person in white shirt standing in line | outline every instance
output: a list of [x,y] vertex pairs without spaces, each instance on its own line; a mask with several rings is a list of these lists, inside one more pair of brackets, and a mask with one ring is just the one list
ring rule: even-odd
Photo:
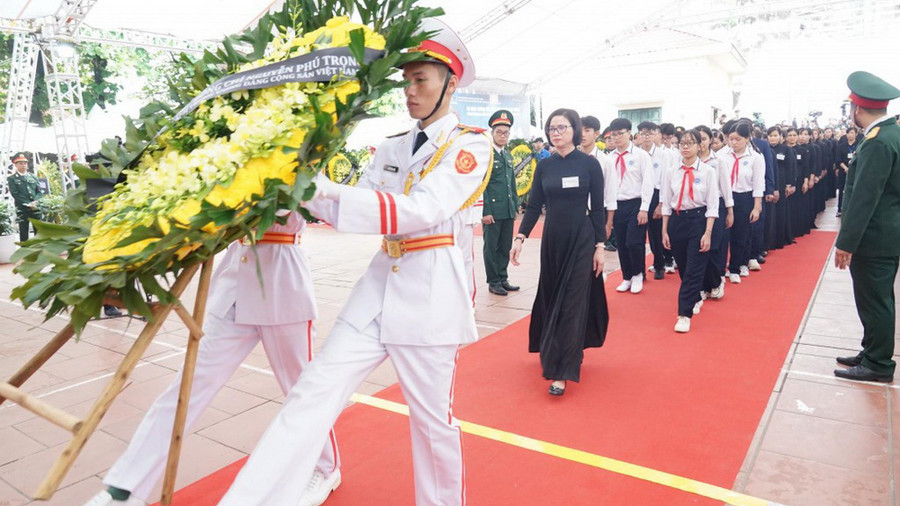
[[640,147],[650,155],[652,166],[652,177],[654,181],[654,191],[650,206],[650,217],[648,225],[648,239],[653,257],[653,263],[651,269],[654,273],[654,279],[659,280],[664,279],[666,273],[674,273],[675,269],[671,262],[667,262],[667,252],[662,243],[662,220],[660,194],[660,185],[662,172],[668,167],[676,163],[679,159],[676,152],[662,147],[661,142],[660,128],[657,124],[650,121],[643,121],[638,126],[638,136]]
[[733,283],[741,283],[741,277],[749,277],[750,243],[750,225],[759,219],[762,208],[762,200],[765,189],[765,160],[750,140],[752,133],[752,124],[746,121],[736,121],[727,125],[724,132],[727,137],[728,145],[718,152],[717,156],[722,170],[729,170],[734,204],[733,211],[734,218],[730,240],[729,280]]
[[596,144],[602,132],[600,122],[595,116],[586,116],[582,119],[582,141],[580,145],[581,151],[592,156],[600,162],[604,180],[604,206],[606,213],[606,234],[608,238],[612,231],[614,215],[617,208],[617,194],[619,183],[618,173],[614,170],[608,154],[598,148]]
[[700,125],[695,128],[701,135],[700,149],[698,154],[700,161],[716,169],[719,188],[719,216],[714,224],[707,269],[703,285],[702,300],[708,297],[714,300],[723,299],[725,291],[725,274],[727,266],[727,258],[729,235],[729,230],[733,223],[733,199],[729,173],[718,162],[715,151],[712,147],[713,131],[705,125]]
[[618,292],[629,292],[636,294],[642,291],[645,266],[645,248],[648,213],[653,195],[654,183],[650,156],[642,149],[636,148],[631,140],[632,122],[626,118],[616,118],[610,123],[611,139],[616,149],[608,155],[618,176],[617,209],[613,221],[617,239],[618,254],[623,277],[623,281],[617,288]]
[[435,34],[417,49],[429,58],[403,66],[407,106],[417,125],[406,135],[388,139],[377,150],[364,179],[355,188],[336,184],[320,174],[316,179],[316,198],[306,204],[309,210],[341,232],[383,234],[382,246],[353,290],[316,360],[302,375],[220,504],[224,506],[296,506],[304,484],[295,478],[312,475],[316,458],[311,450],[327,441],[328,432],[362,380],[390,356],[409,407],[416,505],[465,505],[465,484],[461,432],[451,410],[459,345],[478,340],[465,262],[465,254],[456,242],[469,208],[483,192],[491,165],[491,141],[483,129],[462,126],[450,111],[451,98],[456,89],[475,80],[474,64],[462,41],[442,22],[429,18],[422,23],[421,31]]
[[678,316],[674,331],[684,333],[690,331],[691,319],[702,303],[700,294],[708,263],[713,227],[719,212],[719,190],[716,169],[699,160],[698,154],[701,138],[698,130],[688,130],[682,135],[679,145],[682,157],[680,162],[667,167],[662,176],[661,200],[662,206],[662,240],[665,248],[670,249],[678,264],[681,281],[678,298]]

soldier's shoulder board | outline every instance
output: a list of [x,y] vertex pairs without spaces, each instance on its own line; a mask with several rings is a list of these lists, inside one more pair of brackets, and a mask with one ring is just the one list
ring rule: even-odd
[[460,124],[459,123],[458,128],[466,131],[470,131],[479,134],[484,133],[487,129],[479,127],[464,125],[465,124]]
[[880,130],[880,126],[874,128],[866,135],[866,139],[871,139],[875,138],[878,134]]

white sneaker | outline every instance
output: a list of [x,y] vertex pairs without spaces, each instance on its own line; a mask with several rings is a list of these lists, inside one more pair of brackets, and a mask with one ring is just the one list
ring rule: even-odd
[[340,486],[341,482],[341,474],[338,468],[330,476],[326,477],[319,471],[315,471],[313,475],[308,482],[306,490],[300,500],[299,506],[318,506],[324,503],[330,494]]
[[703,305],[703,300],[699,300],[695,305],[692,310],[695,315],[699,314]]
[[630,290],[631,286],[631,281],[629,280],[624,280],[616,289],[617,292],[626,292]]
[[147,506],[147,503],[132,496],[128,500],[121,501],[113,499],[109,492],[107,490],[103,490],[96,495],[84,504],[83,506]]
[[674,263],[673,265],[666,265],[664,269],[664,272],[667,274],[674,274],[676,271]]
[[655,266],[652,265],[648,267],[648,271],[651,272],[655,272]]
[[708,299],[709,297],[709,292],[705,291],[701,291],[700,293],[701,297],[701,301],[704,301]]
[[679,316],[674,327],[674,331],[681,333],[686,333],[690,331],[691,321],[690,317]]
[[751,271],[761,271],[761,266],[758,261],[758,260],[754,259],[750,259],[748,263],[748,269]]
[[739,274],[731,273],[729,273],[728,278],[729,276],[729,281],[734,284],[739,284],[741,283],[741,279]]
[[631,279],[630,292],[633,294],[637,294],[642,291],[643,283],[643,277],[640,275],[636,275]]
[[724,297],[725,289],[725,279],[723,278],[719,287],[713,288],[710,293],[710,298],[715,299],[713,300],[718,300]]
[[740,274],[738,274],[742,277],[749,277],[750,274],[748,266],[740,266]]

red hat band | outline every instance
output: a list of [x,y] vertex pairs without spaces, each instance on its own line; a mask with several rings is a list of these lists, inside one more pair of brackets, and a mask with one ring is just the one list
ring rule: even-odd
[[454,54],[450,49],[443,45],[432,40],[424,40],[416,50],[424,53],[446,64],[454,75],[461,78],[463,73],[463,64]]
[[859,96],[851,91],[850,98],[851,101],[858,106],[868,109],[884,109],[888,107],[890,101],[883,101],[867,99]]

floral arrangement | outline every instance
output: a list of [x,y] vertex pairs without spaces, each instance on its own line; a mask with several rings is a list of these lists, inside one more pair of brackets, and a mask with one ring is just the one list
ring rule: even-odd
[[63,218],[62,215],[65,202],[65,197],[61,194],[51,194],[40,197],[36,202],[37,209],[43,221],[51,223],[62,223]]
[[355,150],[343,150],[331,159],[328,164],[326,173],[331,180],[335,182],[352,186],[356,185],[369,163],[371,156],[368,149],[359,149]]
[[50,195],[63,195],[65,191],[63,183],[62,176],[57,164],[45,158],[36,167],[37,178],[46,179],[48,183],[48,187]]
[[[127,119],[126,141],[106,140],[100,153],[109,161],[96,172],[78,164],[74,170],[83,181],[102,177],[119,177],[114,191],[89,204],[82,190],[68,193],[61,224],[36,223],[37,235],[15,254],[23,263],[15,270],[28,280],[11,293],[26,306],[36,303],[47,310],[47,318],[69,309],[76,332],[99,313],[104,296],[114,290],[130,312],[153,317],[143,295],[148,292],[163,302],[173,301],[166,287],[180,270],[204,261],[238,238],[265,231],[279,219],[279,209],[299,209],[314,193],[313,177],[339,152],[358,121],[370,115],[371,105],[403,83],[393,78],[396,67],[424,57],[413,50],[428,34],[416,34],[422,19],[442,11],[415,6],[415,0],[372,1],[368,0],[288,0],[281,11],[263,16],[257,26],[241,34],[227,37],[215,53],[207,51],[200,60],[181,55],[181,62],[193,70],[182,82],[171,82],[173,105],[155,101],[142,109],[138,120]],[[332,48],[346,48],[344,59],[355,60],[356,75],[339,74],[324,80],[279,83],[256,89],[238,87],[195,104],[190,101],[235,75]],[[362,23],[350,22],[352,14]],[[377,50],[376,58],[366,57]]]
[[522,197],[530,192],[535,169],[537,164],[537,160],[533,156],[531,148],[528,144],[520,144],[512,149],[511,152],[514,167],[519,168],[521,164],[522,168],[516,172],[516,176],[517,196]]

